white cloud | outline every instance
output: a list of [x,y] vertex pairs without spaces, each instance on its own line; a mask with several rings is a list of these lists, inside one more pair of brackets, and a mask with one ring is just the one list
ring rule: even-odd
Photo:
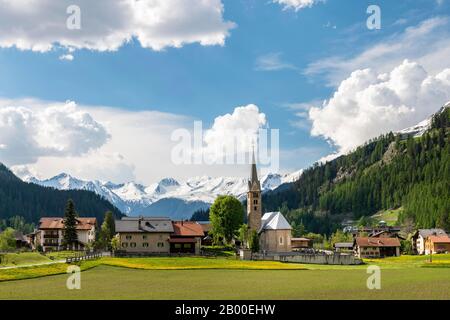
[[42,108],[33,108],[10,104],[6,101],[0,101],[0,144],[4,146],[0,150],[0,159],[8,165],[25,164],[35,162],[39,157],[55,155],[60,156],[77,156],[82,155],[105,144],[109,137],[106,129],[92,118],[90,114],[80,111],[72,101],[64,104],[46,106]]
[[110,51],[117,50],[125,43],[135,39],[145,48],[156,50],[161,50],[167,47],[180,47],[186,44],[197,43],[204,45],[223,45],[227,36],[235,24],[223,19],[224,8],[221,0],[120,0],[116,1],[104,0],[79,0],[75,2],[81,9],[81,30],[71,30],[67,28],[66,22],[70,14],[66,13],[67,8],[74,3],[70,0],[1,0],[0,5],[0,47],[17,47],[18,49],[45,52],[57,47],[62,47],[72,51],[76,49],[87,49],[101,51]]
[[74,56],[71,54],[66,54],[62,55],[58,58],[61,60],[72,61],[74,60]]
[[337,146],[338,152],[343,153],[347,152],[370,139],[387,132],[400,130],[414,125],[423,120],[435,112],[446,102],[450,99],[450,69],[445,69],[434,75],[430,75],[420,64],[405,60],[402,64],[396,67],[389,73],[381,74],[371,69],[356,70],[347,79],[342,82],[330,100],[324,102],[323,106],[311,108],[309,114],[312,125],[311,135],[322,136]]
[[309,7],[311,7],[319,2],[323,1],[325,0],[273,0],[274,3],[277,3],[284,6],[284,9],[293,9],[296,11]]
[[267,125],[266,115],[260,112],[259,107],[253,104],[244,106],[236,107],[232,113],[227,114],[216,117],[211,128],[205,131],[204,137],[205,147],[204,152],[214,157],[221,157],[228,154],[244,154],[249,152],[258,142],[258,131]]
[[379,72],[388,72],[397,66],[405,59],[416,61],[426,68],[429,72],[436,73],[445,68],[450,67],[450,61],[448,58],[450,55],[450,19],[447,17],[436,17],[423,21],[415,27],[407,27],[402,33],[396,33],[391,36],[371,45],[361,52],[351,57],[341,56],[333,56],[320,59],[309,64],[303,73],[310,76],[324,75],[330,86],[336,86],[352,72],[359,69],[370,68]]
[[278,52],[279,53],[271,53],[261,56],[257,58],[255,66],[255,70],[260,71],[277,71],[285,69],[291,69],[295,70],[297,68],[291,64],[284,62],[280,59],[282,54]]

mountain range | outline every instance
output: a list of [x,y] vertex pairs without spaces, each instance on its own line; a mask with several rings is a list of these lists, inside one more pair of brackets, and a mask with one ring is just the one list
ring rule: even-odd
[[[63,173],[49,179],[41,180],[31,176],[21,177],[24,181],[46,187],[62,190],[85,190],[94,192],[114,205],[121,211],[130,216],[167,216],[173,219],[189,219],[196,210],[207,209],[218,195],[233,195],[241,200],[245,199],[248,185],[247,178],[237,177],[195,177],[180,181],[170,178],[165,178],[158,182],[147,186],[133,182],[117,184],[111,182],[91,181],[82,180],[65,173]],[[302,170],[291,174],[268,174],[262,177],[261,184],[263,192],[275,189],[283,184],[292,182],[300,177]]]

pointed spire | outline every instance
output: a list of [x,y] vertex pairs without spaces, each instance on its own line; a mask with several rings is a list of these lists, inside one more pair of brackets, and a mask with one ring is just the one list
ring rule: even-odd
[[254,148],[254,146],[253,145],[252,158],[251,173],[251,177],[248,184],[249,184],[249,190],[260,191],[260,183],[258,179],[257,169],[256,164]]

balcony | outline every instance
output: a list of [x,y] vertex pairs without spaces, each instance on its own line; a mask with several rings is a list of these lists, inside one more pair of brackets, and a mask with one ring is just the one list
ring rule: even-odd
[[59,237],[59,235],[55,234],[57,235],[49,234],[48,235],[46,234],[42,237],[45,239],[58,239]]
[[59,245],[59,243],[49,243],[45,242],[44,241],[43,246],[53,246],[58,247]]

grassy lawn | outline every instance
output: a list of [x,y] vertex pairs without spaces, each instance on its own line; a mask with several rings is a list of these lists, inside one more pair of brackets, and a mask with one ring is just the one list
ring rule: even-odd
[[0,270],[0,299],[198,299],[450,299],[450,255],[434,255],[432,265],[428,261],[428,256],[410,256],[364,261],[368,264],[375,264],[381,267],[382,290],[368,290],[365,285],[369,276],[366,272],[367,265],[353,266],[303,265],[263,261],[243,261],[226,258],[198,258],[194,257],[154,258],[105,258],[81,263],[82,290],[67,290],[65,286],[67,265],[63,263],[44,266],[4,270]]
[[199,270],[143,270],[106,266],[99,266],[81,273],[81,290],[67,290],[66,285],[67,275],[59,275],[33,279],[0,283],[0,299],[187,299],[191,300],[202,299],[370,299],[450,299],[450,268],[436,268],[382,269],[382,290],[367,290],[366,285],[367,275],[365,269],[319,270],[218,270],[211,269]]
[[403,209],[401,206],[401,208],[390,210],[381,211],[374,215],[372,217],[378,221],[385,221],[388,226],[395,226],[397,223],[399,215]]
[[38,253],[32,252],[25,252],[21,253],[10,253],[2,254],[0,267],[11,266],[18,266],[23,265],[43,263],[47,262],[51,262],[51,260],[47,257]]

